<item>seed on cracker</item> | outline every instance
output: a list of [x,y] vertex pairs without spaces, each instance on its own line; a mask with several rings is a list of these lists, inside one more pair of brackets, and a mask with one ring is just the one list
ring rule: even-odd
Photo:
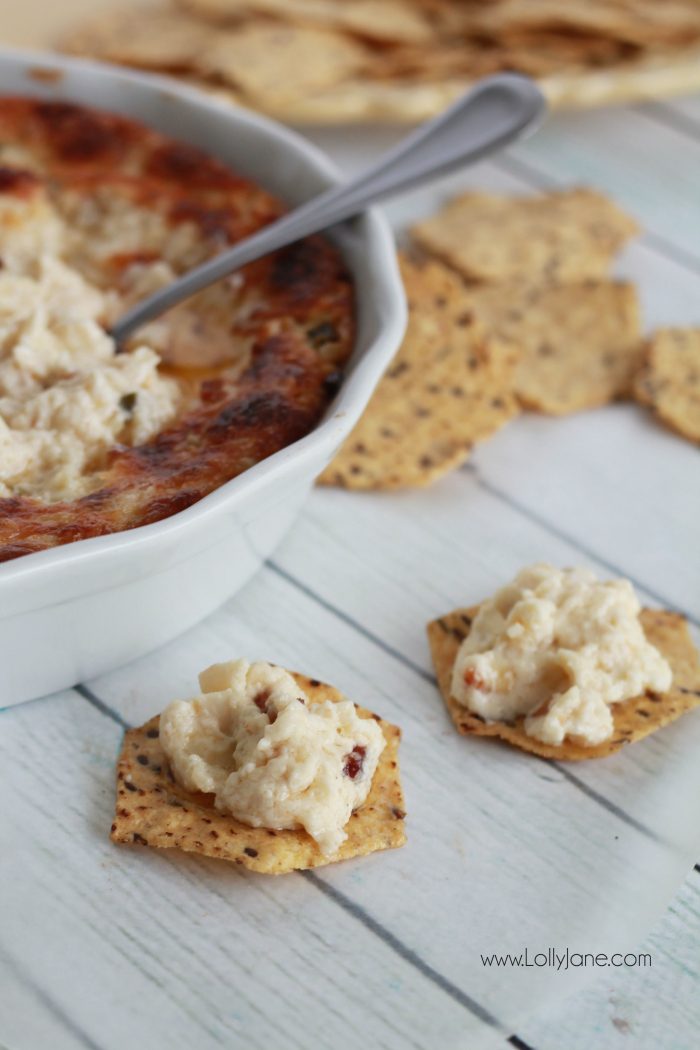
[[519,410],[512,392],[515,358],[513,350],[488,336],[470,309],[468,293],[460,279],[437,261],[414,261],[403,257],[401,267],[409,303],[409,324],[403,344],[380,382],[366,410],[338,454],[319,479],[320,483],[355,489],[392,489],[427,485],[465,460],[474,443],[492,434]]
[[[276,830],[250,826],[214,809],[212,795],[190,792],[179,786],[173,778],[159,736],[159,715],[144,725],[126,732],[117,768],[117,795],[115,819],[111,829],[111,838],[116,842],[170,848],[230,861],[258,872],[276,874],[315,867],[403,845],[405,841],[404,820],[404,802],[398,766],[399,729],[356,704],[359,717],[374,718],[380,726],[386,741],[365,803],[353,813],[346,826],[347,838],[334,855],[323,854],[314,840],[303,830]],[[345,700],[337,689],[316,680],[294,673],[295,681],[314,702]]]
[[561,415],[602,405],[629,392],[642,354],[638,299],[633,285],[620,282],[593,281],[582,284],[530,286],[514,282],[471,288],[471,305],[477,317],[499,338],[514,344],[520,354],[515,386],[518,397],[526,407],[550,414]]
[[606,275],[613,256],[638,229],[636,223],[603,195],[588,189],[576,189],[528,197],[503,197],[477,193],[468,193],[453,200],[436,215],[414,226],[412,234],[424,249],[437,255],[471,280],[484,281],[522,280],[532,283],[544,280],[558,283],[575,282]]
[[526,733],[522,716],[511,723],[494,721],[489,723],[459,703],[451,694],[452,671],[461,643],[468,636],[478,606],[454,611],[428,624],[427,630],[431,653],[440,691],[456,728],[461,734],[499,738],[516,747],[547,759],[571,761],[603,757],[619,752],[625,745],[642,739],[700,705],[700,659],[691,639],[685,619],[677,613],[646,609],[639,615],[648,641],[658,649],[672,667],[673,682],[669,692],[660,695],[648,694],[611,705],[614,727],[613,737],[595,746],[583,746],[567,738],[559,745],[549,745]]
[[643,365],[636,379],[634,393],[637,400],[651,407],[659,419],[693,442],[700,442],[700,329],[667,328],[654,333],[647,346]]

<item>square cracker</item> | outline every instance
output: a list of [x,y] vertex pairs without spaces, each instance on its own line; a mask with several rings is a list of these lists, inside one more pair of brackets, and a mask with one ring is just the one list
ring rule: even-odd
[[530,286],[516,282],[474,287],[470,302],[476,315],[499,340],[513,343],[518,353],[519,363],[515,379],[515,391],[523,406],[549,414],[562,415],[601,405],[629,393],[642,356],[642,345],[637,294],[633,284],[607,281],[592,281],[582,284]]
[[646,348],[644,363],[635,381],[634,394],[637,400],[650,406],[661,420],[682,435],[694,442],[700,442],[700,329],[667,328],[655,331]]
[[354,489],[393,489],[427,485],[466,459],[473,444],[491,434],[519,411],[512,390],[515,362],[514,351],[488,335],[469,309],[468,293],[460,278],[437,261],[401,258],[401,268],[409,303],[409,322],[403,344],[378,385],[366,411],[332,462],[319,478],[319,483]]
[[461,643],[468,636],[472,621],[478,610],[477,606],[457,610],[428,624],[427,631],[439,688],[457,730],[464,735],[473,735],[499,738],[518,748],[547,759],[571,761],[608,756],[621,750],[626,744],[640,740],[700,705],[700,660],[689,634],[686,620],[680,615],[673,612],[643,609],[640,618],[648,641],[659,649],[673,669],[673,682],[669,692],[659,695],[650,693],[612,705],[614,730],[612,738],[596,746],[586,747],[567,739],[559,746],[549,745],[527,734],[524,729],[524,718],[520,717],[513,723],[487,722],[458,703],[451,694],[452,669]]
[[531,283],[544,280],[560,283],[574,282],[606,276],[612,258],[626,240],[638,232],[637,224],[606,197],[590,189],[582,188],[527,197],[505,197],[471,192],[456,198],[434,216],[416,225],[410,232],[424,249],[438,256],[470,279],[480,281],[522,280]]
[[[266,874],[278,874],[320,866],[405,844],[404,802],[398,767],[400,729],[356,704],[359,717],[374,718],[380,725],[386,741],[365,804],[353,813],[346,827],[348,836],[336,853],[325,856],[305,830],[276,830],[252,827],[216,810],[211,795],[188,792],[174,781],[159,738],[159,715],[140,727],[126,731],[117,767],[117,797],[115,818],[111,828],[111,840],[120,843],[133,843],[161,848],[175,847],[185,851],[229,861]],[[346,698],[333,687],[294,672],[295,680],[313,702],[340,701]]]

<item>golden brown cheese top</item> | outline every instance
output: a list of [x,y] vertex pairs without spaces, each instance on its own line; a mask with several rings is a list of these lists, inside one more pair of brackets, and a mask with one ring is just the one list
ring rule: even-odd
[[338,252],[322,237],[309,238],[245,268],[144,327],[124,352],[117,354],[104,329],[131,303],[277,217],[284,209],[272,196],[208,156],[124,118],[72,105],[11,98],[0,101],[0,453],[5,464],[0,486],[0,561],[78,539],[148,524],[182,510],[233,477],[314,428],[337,385],[353,339],[353,289]]

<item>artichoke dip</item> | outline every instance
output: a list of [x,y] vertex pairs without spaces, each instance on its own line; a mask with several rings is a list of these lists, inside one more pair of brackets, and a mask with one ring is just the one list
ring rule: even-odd
[[175,515],[315,428],[342,379],[342,369],[354,346],[354,292],[352,278],[339,251],[322,236],[303,239],[210,286],[156,319],[117,349],[109,334],[110,325],[137,301],[268,224],[284,212],[282,203],[208,154],[122,116],[58,101],[4,96],[0,108],[0,563],[59,545],[136,528]]
[[108,311],[108,296],[59,258],[69,234],[58,214],[42,196],[29,200],[0,195],[0,241],[3,265],[0,271],[0,497],[29,496],[47,502],[76,499],[89,490],[88,471],[93,470],[107,450],[117,444],[139,445],[160,431],[175,415],[179,393],[176,381],[158,375],[159,355],[146,345],[118,355],[114,343],[101,324]]
[[587,569],[558,569],[543,563],[522,570],[513,581],[479,606],[468,636],[462,642],[454,665],[451,692],[456,701],[485,720],[509,722],[523,715],[525,733],[553,746],[570,737],[591,747],[613,736],[612,705],[647,692],[664,692],[671,686],[672,669],[657,649],[647,641],[639,618],[640,604],[629,580],[600,581]]
[[160,716],[160,740],[176,780],[185,790],[213,794],[216,809],[254,827],[277,829],[305,828],[324,854],[335,853],[347,836],[344,829],[353,811],[366,801],[385,741],[380,725],[371,719],[359,718],[351,701],[311,703],[289,672],[268,663],[251,663],[241,659],[210,667],[199,676],[202,695],[191,700],[172,702]]

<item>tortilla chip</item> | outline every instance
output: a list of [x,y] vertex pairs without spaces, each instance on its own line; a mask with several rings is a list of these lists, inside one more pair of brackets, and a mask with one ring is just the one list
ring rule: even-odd
[[359,43],[330,30],[259,21],[245,24],[240,29],[214,31],[214,41],[198,62],[198,73],[216,77],[241,89],[264,106],[274,104],[275,100],[303,97],[326,88],[361,70],[366,61],[366,51]]
[[211,28],[182,13],[166,9],[138,7],[129,7],[106,12],[88,21],[61,42],[62,49],[75,54],[79,54],[127,65],[158,71],[185,72],[193,70],[217,35]]
[[549,414],[562,415],[602,405],[629,393],[643,353],[637,293],[632,283],[601,281],[582,284],[530,286],[514,282],[476,287],[471,290],[471,305],[478,319],[500,340],[514,344],[520,360],[515,379],[515,391],[524,406]]
[[474,443],[488,436],[518,412],[512,389],[515,361],[513,351],[488,337],[469,309],[468,293],[460,279],[437,261],[415,261],[403,257],[401,269],[409,301],[409,322],[405,340],[375,391],[367,409],[333,461],[318,479],[320,483],[354,489],[392,489],[427,485],[465,460]]
[[499,738],[514,746],[547,759],[570,761],[604,757],[620,751],[626,744],[640,740],[700,705],[700,660],[689,634],[686,620],[680,615],[672,612],[646,609],[641,612],[640,617],[648,641],[659,649],[673,669],[673,683],[669,692],[661,695],[649,694],[612,705],[614,732],[612,738],[596,746],[586,747],[567,739],[559,746],[549,745],[527,734],[524,729],[524,718],[520,717],[513,723],[487,722],[458,703],[451,695],[451,679],[453,667],[461,642],[468,636],[472,621],[478,610],[476,606],[457,610],[428,624],[427,631],[439,688],[457,730],[464,735],[473,735]]
[[568,283],[606,276],[612,258],[626,240],[638,232],[638,225],[605,196],[589,189],[577,189],[528,197],[504,197],[471,192],[454,199],[436,215],[418,224],[410,231],[424,249],[437,255],[471,280],[485,281],[519,280],[534,283],[545,281]]
[[[142,726],[126,732],[117,767],[117,796],[115,820],[111,829],[111,840],[120,843],[134,843],[160,848],[178,848],[184,851],[230,861],[261,873],[278,874],[320,866],[405,844],[404,802],[398,767],[400,729],[355,704],[359,717],[373,718],[380,724],[386,741],[367,799],[362,807],[353,813],[346,827],[348,836],[336,853],[325,856],[305,830],[276,830],[252,827],[215,810],[212,795],[188,792],[174,781],[159,739],[159,715]],[[344,696],[331,686],[295,673],[296,682],[314,702],[344,700]]]
[[646,349],[644,364],[635,382],[634,393],[637,400],[650,406],[659,418],[679,433],[694,442],[700,442],[700,329],[667,328],[659,330],[652,336]]
[[267,15],[279,18],[289,23],[334,27],[380,42],[426,42],[432,38],[433,33],[430,21],[419,8],[410,6],[400,0],[292,0],[179,0],[178,6],[194,14],[224,24],[239,21],[247,15]]

